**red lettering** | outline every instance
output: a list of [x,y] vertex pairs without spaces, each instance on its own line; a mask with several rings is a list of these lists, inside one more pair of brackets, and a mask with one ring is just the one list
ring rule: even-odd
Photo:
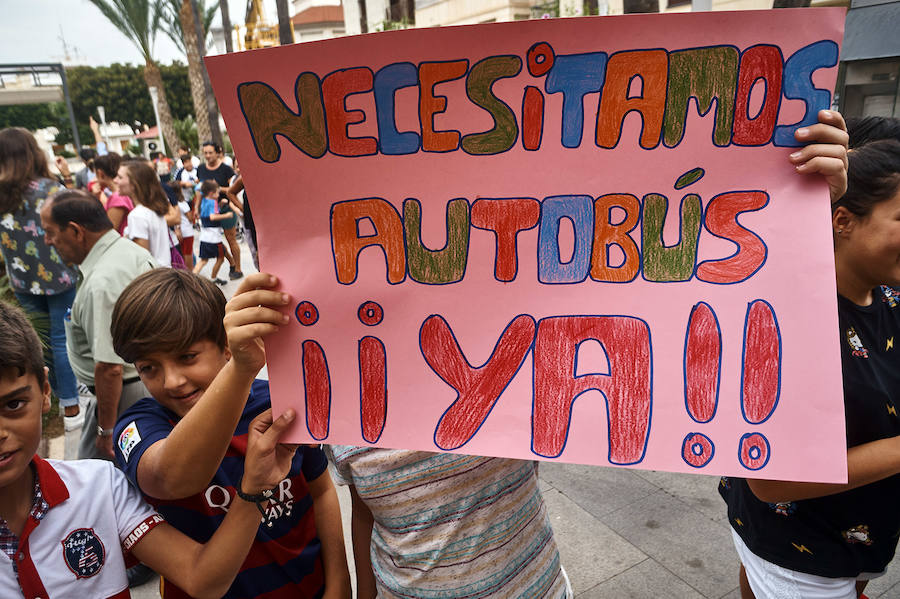
[[724,193],[716,196],[709,202],[704,219],[707,230],[714,235],[734,242],[738,247],[737,252],[728,258],[704,261],[697,267],[696,278],[705,282],[723,284],[737,283],[746,280],[756,272],[766,260],[767,249],[761,238],[751,231],[740,225],[737,220],[738,215],[744,212],[759,210],[768,205],[769,195],[762,191],[738,191]]
[[331,395],[329,370],[323,349],[316,341],[307,340],[302,343],[302,360],[307,427],[312,437],[318,440],[328,437],[329,426]]
[[487,361],[480,367],[472,367],[465,357],[447,322],[439,315],[432,315],[425,320],[420,331],[420,347],[427,363],[441,378],[457,392],[457,397],[441,417],[434,435],[435,442],[441,449],[448,450],[459,448],[471,439],[486,419],[501,394],[519,369],[532,344],[535,328],[534,319],[528,315],[518,315],[506,327]]
[[342,156],[358,156],[375,154],[377,150],[377,140],[372,137],[352,138],[348,136],[347,129],[349,125],[365,122],[365,113],[361,110],[346,110],[346,99],[348,95],[367,92],[373,90],[373,76],[369,69],[361,67],[332,72],[322,82],[322,91],[323,101],[326,111],[326,122],[330,148],[333,153]]
[[745,420],[752,424],[762,423],[770,416],[776,407],[780,391],[781,342],[777,320],[772,306],[763,300],[754,300],[748,307],[745,324],[743,369],[742,374],[742,410]]
[[363,438],[370,443],[378,442],[385,425],[387,406],[386,366],[386,351],[381,340],[371,336],[366,336],[359,340],[358,348],[360,381],[360,409]]
[[501,281],[511,281],[515,279],[517,271],[517,234],[521,231],[530,229],[536,226],[540,217],[540,204],[536,199],[525,198],[521,199],[477,199],[471,207],[471,223],[476,228],[493,231],[495,235],[496,245],[495,278]]
[[721,347],[721,332],[715,314],[709,305],[702,302],[694,306],[690,314],[685,345],[684,366],[685,388],[685,399],[688,412],[693,419],[701,423],[709,422],[716,413],[720,377]]
[[[642,461],[649,432],[652,392],[650,332],[646,323],[640,319],[624,316],[562,316],[542,319],[538,325],[534,353],[534,380],[533,449],[537,454],[547,457],[557,457],[562,453],[568,433],[573,403],[580,394],[589,390],[599,390],[605,395],[608,408],[609,462],[615,464],[633,464]],[[580,343],[588,339],[596,340],[603,346],[609,360],[609,374],[588,374],[575,376],[577,351]]]
[[[733,127],[733,143],[740,145],[755,146],[767,144],[772,136],[777,120],[782,88],[783,60],[779,47],[771,45],[759,45],[748,48],[741,56],[738,77]],[[759,80],[765,84],[765,96],[761,107],[756,117],[750,118],[749,107],[751,92]]]

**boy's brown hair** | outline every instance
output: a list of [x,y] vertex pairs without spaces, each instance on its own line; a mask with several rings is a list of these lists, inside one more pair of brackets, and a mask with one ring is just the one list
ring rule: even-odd
[[200,340],[210,340],[223,350],[226,345],[226,337],[223,321],[226,301],[221,291],[213,282],[184,270],[162,267],[146,272],[139,276],[126,287],[120,295],[113,310],[111,329],[114,351],[127,362],[132,363],[154,352],[182,352]]
[[202,182],[200,187],[200,191],[203,197],[207,197],[213,192],[218,191],[219,187],[218,183],[214,180],[209,179]]
[[43,385],[45,381],[45,376],[42,346],[37,334],[22,310],[4,301],[0,301],[0,375],[13,368],[21,376],[28,374],[34,374],[39,384]]

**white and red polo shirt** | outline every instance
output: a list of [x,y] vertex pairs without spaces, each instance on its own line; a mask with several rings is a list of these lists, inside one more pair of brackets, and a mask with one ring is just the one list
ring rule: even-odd
[[39,521],[30,514],[19,541],[18,550],[14,557],[16,569],[8,556],[0,551],[0,597],[24,596],[28,599],[45,599],[49,597],[73,597],[119,599],[129,598],[125,559],[126,554],[146,533],[164,520],[145,502],[120,471],[109,462],[98,460],[69,461],[45,460],[35,456],[33,462],[44,500],[49,507]]

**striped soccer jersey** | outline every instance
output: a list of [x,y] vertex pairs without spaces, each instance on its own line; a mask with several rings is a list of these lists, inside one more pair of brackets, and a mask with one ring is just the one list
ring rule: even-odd
[[[321,553],[307,481],[326,473],[327,461],[321,449],[304,446],[298,449],[289,475],[277,486],[276,497],[282,505],[270,507],[236,579],[224,597],[230,599],[261,597],[268,599],[302,599],[320,597],[324,591],[324,575]],[[150,497],[146,498],[177,529],[203,544],[212,536],[224,518],[242,477],[247,443],[248,426],[255,417],[270,407],[268,381],[258,380],[252,384],[250,395],[229,447],[213,479],[203,492],[180,500],[164,501]],[[137,485],[137,466],[146,448],[170,435],[178,417],[151,398],[143,398],[121,415],[115,429],[115,448],[117,461],[133,484]],[[189,596],[169,581],[164,581],[163,593],[166,599],[181,599]]]

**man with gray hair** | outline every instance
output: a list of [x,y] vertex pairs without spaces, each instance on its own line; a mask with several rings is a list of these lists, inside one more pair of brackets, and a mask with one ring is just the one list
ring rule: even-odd
[[96,199],[82,191],[64,191],[45,202],[40,211],[46,243],[54,247],[63,260],[78,267],[79,274],[75,298],[66,322],[68,356],[75,376],[96,395],[87,406],[78,457],[113,459],[112,436],[117,415],[148,394],[132,364],[126,364],[113,350],[110,328],[113,307],[122,290],[137,276],[155,267],[156,263],[148,251],[117,234],[103,207]]

